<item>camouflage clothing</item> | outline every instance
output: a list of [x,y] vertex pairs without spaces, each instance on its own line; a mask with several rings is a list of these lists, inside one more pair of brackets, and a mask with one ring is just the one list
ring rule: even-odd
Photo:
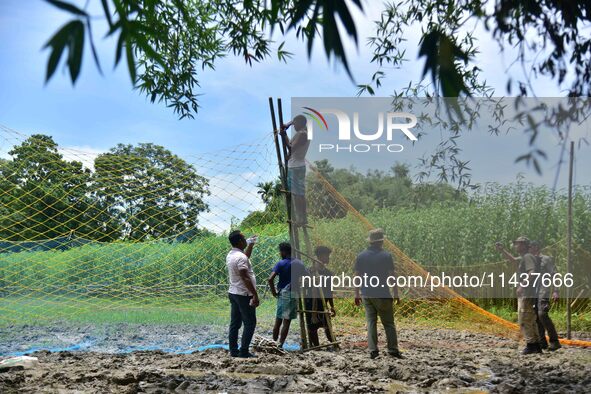
[[536,311],[534,307],[536,299],[520,297],[518,299],[518,320],[522,334],[527,344],[535,344],[540,342],[539,330],[537,324],[537,320]]
[[[518,298],[518,320],[523,337],[528,344],[537,344],[540,340],[537,322],[536,310],[534,308],[536,301],[536,290],[532,283],[534,278],[530,278],[528,286],[522,287],[522,291]],[[522,274],[536,271],[536,258],[531,254],[527,253],[518,258],[519,264],[518,268],[519,282],[523,282]]]
[[[537,270],[537,266],[536,259],[531,253],[527,253],[522,256],[517,258],[519,262],[518,269],[518,282],[523,282],[523,278],[522,274],[524,274],[530,271],[535,273]],[[522,297],[533,298],[537,298],[536,289],[534,283],[535,277],[531,277],[527,287],[523,287]]]

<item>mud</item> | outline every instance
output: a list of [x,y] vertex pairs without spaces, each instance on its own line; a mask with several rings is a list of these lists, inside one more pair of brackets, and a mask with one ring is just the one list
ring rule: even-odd
[[530,356],[520,356],[517,342],[499,337],[464,332],[441,330],[400,330],[400,346],[406,359],[392,359],[384,353],[371,361],[363,345],[364,337],[355,336],[343,337],[343,349],[336,351],[292,352],[286,356],[259,354],[257,359],[232,359],[224,349],[213,349],[185,354],[176,354],[159,351],[135,351],[117,354],[83,351],[48,352],[40,351],[32,353],[41,361],[39,367],[32,370],[12,370],[0,373],[0,392],[112,392],[116,393],[217,392],[422,392],[469,393],[473,392],[514,393],[528,392],[537,393],[568,392],[582,393],[591,391],[591,349],[563,348],[556,352]]

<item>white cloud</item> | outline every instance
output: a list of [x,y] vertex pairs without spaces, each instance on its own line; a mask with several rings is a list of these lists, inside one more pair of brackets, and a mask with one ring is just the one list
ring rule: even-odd
[[106,151],[98,149],[88,146],[70,146],[68,147],[62,147],[58,148],[59,153],[62,155],[64,160],[69,161],[78,161],[82,163],[84,167],[94,171],[94,162],[95,158]]
[[229,230],[233,218],[240,221],[246,217],[250,212],[264,209],[264,204],[258,194],[256,184],[268,180],[262,173],[244,172],[239,174],[222,173],[208,178],[209,182],[209,189],[211,193],[205,200],[209,207],[211,212],[203,213],[199,219],[200,225],[214,232],[219,233]]

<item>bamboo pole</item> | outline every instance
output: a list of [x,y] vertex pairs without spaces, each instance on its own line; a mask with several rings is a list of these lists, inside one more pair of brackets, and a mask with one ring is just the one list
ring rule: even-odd
[[[314,296],[313,305],[313,309],[315,309],[316,303],[319,299],[323,308],[323,312],[313,310],[312,313],[321,314],[325,314],[326,324],[330,335],[333,341],[337,340],[332,326],[332,317],[330,314],[325,312],[328,311],[327,304],[326,300],[324,296],[324,292],[322,288],[315,290],[318,290],[319,295],[318,299]],[[318,275],[318,271],[317,266],[322,263],[319,260],[312,256],[310,243],[309,239],[308,234],[304,227],[304,235],[306,239],[307,250],[306,253],[300,251],[301,255],[302,254],[312,261],[313,267],[314,275]]]
[[338,346],[339,344],[338,340],[333,342],[316,346],[301,350],[304,352],[314,350],[331,346]]
[[271,97],[269,97],[269,105],[272,121],[274,140],[277,155],[280,177],[283,184],[284,172],[285,172],[282,160],[281,155],[278,138],[278,132],[273,101]]
[[[574,141],[571,141],[570,146],[569,174],[568,191],[568,219],[567,242],[568,246],[567,253],[567,274],[572,273],[572,244],[573,230],[572,207],[573,170],[574,154]],[[568,286],[566,289],[567,316],[567,339],[571,339],[571,322],[572,310],[570,300],[571,294],[571,290]]]
[[[288,190],[287,179],[287,151],[282,137],[280,145],[278,135],[279,131],[273,103],[273,99],[269,96],[269,104],[273,127],[274,142],[275,144],[282,188],[286,191],[285,198],[287,214],[287,220],[291,242],[292,246],[297,245],[293,250],[297,250],[299,243],[297,235],[297,230],[292,226],[291,213],[291,195]],[[301,349],[306,349],[308,344],[305,319],[304,314],[300,312],[299,316]],[[281,100],[278,99],[279,128],[283,125],[283,120]],[[300,291],[298,298],[298,308],[303,310],[303,296]],[[295,256],[297,259],[297,251]]]

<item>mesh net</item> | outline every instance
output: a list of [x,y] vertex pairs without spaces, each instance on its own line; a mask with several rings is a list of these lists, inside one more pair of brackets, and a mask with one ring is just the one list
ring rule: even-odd
[[[238,226],[245,234],[259,234],[259,242],[251,258],[263,299],[259,314],[261,321],[273,322],[274,305],[263,283],[277,258],[277,243],[289,240],[283,196],[278,181],[277,158],[271,134],[255,142],[209,153],[181,158],[157,146],[146,144],[135,147],[121,145],[109,152],[97,154],[59,147],[51,138],[38,135],[28,136],[0,126],[0,321],[2,325],[102,322],[223,324],[227,322],[228,311],[225,257],[228,251],[227,231]],[[309,172],[307,192],[311,244],[332,247],[331,269],[350,273],[355,256],[352,251],[363,249],[372,224],[317,172]],[[402,325],[476,330],[513,337],[518,337],[518,325],[484,309],[445,287],[433,293],[411,288],[395,311]],[[345,297],[334,300],[339,314],[333,323],[337,333],[359,332],[364,323],[362,310]],[[408,256],[391,241],[386,241],[386,248],[395,254],[398,274],[424,276],[443,267],[423,267]],[[588,320],[590,309],[587,299],[581,298],[573,302],[574,319]],[[591,262],[591,254],[577,247],[577,259]],[[483,290],[477,301],[483,304],[495,296]],[[554,254],[563,256],[565,246],[552,245]],[[503,263],[486,263],[499,270],[511,269]],[[564,343],[585,346],[591,343],[577,340]]]

